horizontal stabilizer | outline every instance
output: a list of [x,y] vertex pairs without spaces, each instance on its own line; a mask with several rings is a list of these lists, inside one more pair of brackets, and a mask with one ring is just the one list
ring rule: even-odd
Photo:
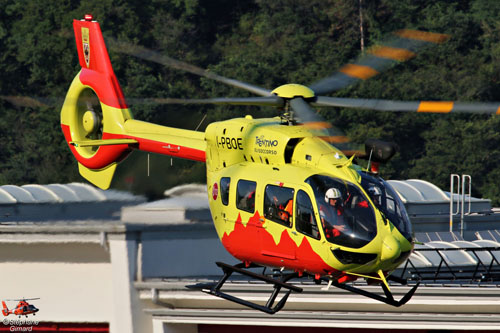
[[107,139],[103,140],[97,140],[75,141],[71,141],[70,144],[76,147],[91,147],[102,146],[111,145],[130,144],[134,144],[138,143],[138,141],[133,139]]
[[78,163],[79,171],[82,176],[90,182],[101,189],[105,190],[109,188],[115,171],[117,166],[116,161],[102,169],[96,170],[90,169],[86,167],[80,163]]

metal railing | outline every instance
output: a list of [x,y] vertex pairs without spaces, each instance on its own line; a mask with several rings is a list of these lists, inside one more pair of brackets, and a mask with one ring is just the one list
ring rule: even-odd
[[[461,175],[455,174],[450,174],[450,204],[449,231],[453,233],[453,220],[454,216],[460,214],[460,234],[462,238],[465,229],[464,222],[464,215],[470,214],[471,210],[471,176],[465,174]],[[465,213],[465,201],[466,195],[465,190],[465,186],[468,181],[468,209]],[[454,195],[456,194],[456,210],[454,210]],[[457,184],[457,190],[455,194],[454,188],[455,179]]]
[[[426,251],[437,255],[433,258],[439,258],[439,263],[435,265],[423,267],[416,263],[412,262],[411,256],[400,271],[398,270],[393,274],[412,281],[452,282],[475,283],[500,283],[500,247],[483,247],[479,248],[427,248],[415,250],[415,253],[421,253],[425,259],[432,263],[425,255]],[[456,264],[451,262],[446,254],[455,252],[468,253],[477,263],[465,264]]]

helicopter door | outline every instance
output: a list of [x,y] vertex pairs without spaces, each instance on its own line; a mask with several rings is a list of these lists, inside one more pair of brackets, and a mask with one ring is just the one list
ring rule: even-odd
[[319,229],[319,225],[314,212],[313,197],[309,195],[305,188],[298,190],[296,197],[295,227],[297,232],[297,242],[300,246],[297,250],[297,260],[300,265],[315,269],[317,271],[323,271],[323,260],[318,260],[319,256],[315,249],[317,250],[321,239],[321,234]]
[[264,256],[276,257],[293,260],[296,254],[296,247],[288,232],[292,230],[294,209],[294,195],[295,191],[293,188],[274,185],[269,184],[265,187],[264,192],[263,213],[265,221],[260,231],[260,235],[262,247],[261,252]]
[[296,227],[297,231],[305,235],[318,240],[320,239],[320,234],[316,219],[315,218],[314,210],[311,199],[307,193],[303,190],[299,190],[297,194],[296,205]]

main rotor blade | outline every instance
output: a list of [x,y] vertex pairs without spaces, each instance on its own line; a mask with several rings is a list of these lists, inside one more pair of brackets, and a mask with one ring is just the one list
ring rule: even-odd
[[25,96],[0,96],[0,99],[6,100],[8,102],[16,106],[21,107],[47,107],[55,104],[54,99],[48,98],[35,97]]
[[320,137],[324,140],[332,144],[348,156],[351,156],[355,154],[359,156],[364,155],[364,151],[360,146],[350,142],[349,138],[339,129],[327,122],[318,114],[310,106],[302,97],[297,97],[290,100],[290,105],[298,117],[307,128],[316,135]]
[[318,81],[309,86],[317,95],[324,95],[339,90],[348,86],[370,78],[389,68],[398,63],[403,62],[416,56],[416,52],[428,46],[444,42],[449,36],[444,34],[440,34],[413,30],[401,30],[394,33],[395,36],[379,45],[368,50],[367,54],[358,59],[355,63],[347,64],[331,75],[331,76]]
[[198,99],[188,99],[166,98],[148,98],[144,99],[140,98],[133,98],[127,99],[128,104],[132,105],[135,104],[205,104],[228,105],[248,105],[263,106],[282,107],[285,105],[285,101],[281,98],[277,96],[270,96],[266,97],[260,97],[238,98],[220,98]]
[[305,123],[310,122],[323,122],[323,119],[318,115],[316,113],[311,107],[302,97],[296,97],[290,100],[290,105],[293,110],[300,120]]
[[237,80],[224,77],[190,64],[177,60],[161,54],[155,51],[147,49],[141,46],[119,41],[113,38],[108,37],[106,40],[110,48],[117,52],[124,53],[130,55],[176,69],[188,72],[200,76],[204,77],[232,86],[243,89],[261,96],[267,96],[271,95],[271,91],[254,85]]
[[[205,104],[228,105],[250,105],[261,106],[284,107],[285,103],[283,98],[276,96],[269,96],[265,97],[231,98],[190,99],[166,98],[152,98],[134,97],[126,99],[126,105],[152,104]],[[40,97],[22,96],[4,96],[0,95],[0,99],[3,99],[17,107],[51,107],[60,105],[64,102],[63,98]],[[80,101],[87,104],[87,108],[90,110],[100,101],[97,99],[87,98]],[[65,100],[69,100],[67,96]]]
[[315,106],[329,106],[349,108],[367,109],[379,111],[397,111],[410,112],[433,113],[448,113],[452,112],[465,113],[475,113],[500,114],[500,102],[479,103],[467,102],[439,101],[402,101],[375,99],[334,98],[336,97],[318,96],[315,102],[310,103]]

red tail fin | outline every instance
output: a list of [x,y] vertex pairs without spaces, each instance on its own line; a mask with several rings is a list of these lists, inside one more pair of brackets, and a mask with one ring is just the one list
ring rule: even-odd
[[[98,22],[94,21],[91,15],[85,15],[84,20],[74,20],[73,24],[79,60],[82,69],[73,81],[66,97],[61,113],[61,127],[70,149],[79,163],[80,174],[101,188],[108,188],[116,168],[117,162],[126,157],[131,150],[130,145],[136,143],[136,140],[122,140],[125,134],[124,127],[124,122],[132,117],[127,107],[122,91],[112,68],[100,27]],[[98,99],[99,105],[94,105],[83,97],[95,94]],[[109,140],[114,139],[103,144],[103,140]],[[102,113],[98,109],[102,109]]]
[[6,301],[2,301],[3,308],[2,312],[4,316],[8,316],[10,313],[10,312],[5,302]]
[[91,86],[97,93],[101,102],[112,107],[123,109],[127,108],[123,93],[114,73],[104,41],[99,23],[92,20],[92,16],[87,14],[83,20],[74,20],[73,24],[79,60],[82,70],[80,75],[80,79],[83,84]]

